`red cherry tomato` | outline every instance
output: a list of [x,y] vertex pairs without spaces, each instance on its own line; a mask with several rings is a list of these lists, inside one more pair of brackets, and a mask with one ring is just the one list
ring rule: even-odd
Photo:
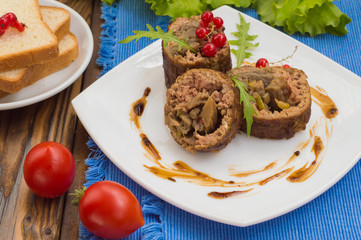
[[111,181],[101,181],[93,184],[86,190],[79,204],[79,213],[81,221],[88,230],[98,236],[103,238],[112,239],[123,238],[131,234],[139,228],[144,225],[144,221],[140,205],[136,197],[125,187],[118,183]]
[[30,150],[26,156],[23,169],[25,181],[33,193],[41,197],[50,198],[54,198],[62,195],[68,190],[74,180],[75,172],[75,162],[72,154],[66,147],[59,143],[55,142],[44,142],[37,145]]
[[283,65],[283,67],[284,69],[289,68],[291,67],[287,64]]
[[268,65],[268,60],[264,58],[260,58],[256,63],[256,67],[260,68],[263,67],[267,67]]

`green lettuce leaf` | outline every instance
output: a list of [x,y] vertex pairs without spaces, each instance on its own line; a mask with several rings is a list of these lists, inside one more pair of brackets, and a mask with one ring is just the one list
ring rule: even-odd
[[203,0],[204,3],[208,4],[208,9],[214,9],[224,5],[233,5],[236,7],[240,7],[245,8],[249,7],[252,3],[253,0]]
[[167,15],[173,18],[180,17],[189,17],[193,15],[198,15],[205,11],[207,6],[200,0],[146,0],[144,1],[151,4],[151,9],[154,10],[156,15]]
[[344,35],[348,32],[345,26],[352,21],[347,15],[343,13],[333,4],[333,0],[254,0],[252,7],[256,9],[257,12],[260,16],[262,21],[268,23],[272,26],[278,26],[283,27],[286,32],[290,34],[297,32],[304,34],[308,33],[312,36],[325,33],[327,32],[336,35]]
[[194,15],[198,15],[207,10],[212,10],[219,7],[223,5],[232,5],[236,7],[241,7],[246,8],[250,6],[253,0],[146,0],[144,1],[151,4],[151,9],[155,11],[156,15],[167,15],[173,18],[180,17],[189,17]]

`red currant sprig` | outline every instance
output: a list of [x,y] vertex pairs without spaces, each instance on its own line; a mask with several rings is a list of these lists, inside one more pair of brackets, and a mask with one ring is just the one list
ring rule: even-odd
[[217,48],[215,44],[210,42],[206,42],[202,48],[202,52],[204,56],[212,57],[216,55],[217,51]]
[[202,40],[208,38],[208,42],[202,47],[202,53],[204,56],[213,57],[217,54],[217,48],[221,48],[222,47],[226,44],[227,40],[226,36],[222,33],[216,33],[211,39],[210,37],[211,33],[213,33],[214,28],[222,28],[223,26],[223,19],[219,17],[214,17],[212,12],[208,11],[204,11],[201,17],[200,27],[196,29],[196,37]]
[[212,21],[215,26],[215,28],[218,28],[219,29],[223,27],[223,19],[219,17],[214,17]]
[[203,12],[201,16],[202,22],[208,25],[210,23],[211,23],[214,17],[212,12],[210,11],[207,11]]
[[219,48],[223,47],[226,43],[227,39],[225,35],[221,33],[218,33],[213,36],[211,41]]
[[24,31],[25,27],[25,24],[18,21],[16,15],[13,13],[10,12],[5,14],[1,17],[0,18],[0,36],[4,34],[6,30],[10,27],[16,28],[17,30],[21,32]]
[[208,33],[208,32],[207,28],[203,27],[200,27],[196,29],[196,34],[197,38],[201,39],[202,40],[206,38]]
[[266,67],[268,66],[268,60],[264,58],[262,58],[258,59],[258,61],[256,62],[256,66],[257,68]]

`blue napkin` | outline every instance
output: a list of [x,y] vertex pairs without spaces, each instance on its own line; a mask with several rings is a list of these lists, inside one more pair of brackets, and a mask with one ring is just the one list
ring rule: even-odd
[[[88,145],[92,152],[86,160],[88,167],[85,186],[89,186],[93,183],[104,179],[118,182],[129,188],[135,195],[141,203],[145,221],[144,226],[126,239],[147,239],[158,240],[195,239],[199,240],[226,239],[346,239],[361,239],[361,162],[357,163],[353,169],[332,188],[311,202],[300,208],[275,219],[249,227],[237,227],[224,224],[205,219],[186,212],[171,205],[156,197],[138,185],[115,166],[90,139]],[[120,0],[112,6],[102,5],[102,17],[105,21],[102,30],[101,43],[98,64],[104,67],[103,75],[121,62],[151,43],[150,39],[141,39],[137,43],[117,44],[120,40],[132,34],[132,30],[146,30],[146,24],[158,25],[166,30],[169,18],[156,16],[144,0]],[[361,15],[361,2],[358,0],[339,1],[334,3],[353,20],[347,27],[349,32],[345,37],[339,37],[327,34],[313,38],[307,36],[295,35],[293,37],[327,56],[357,74],[361,77]],[[80,226],[80,239],[100,239],[89,232],[85,227]],[[245,13],[258,19],[256,12],[251,9],[240,9]]]

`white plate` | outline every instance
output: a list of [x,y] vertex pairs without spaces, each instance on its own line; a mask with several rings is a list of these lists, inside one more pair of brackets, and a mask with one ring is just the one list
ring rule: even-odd
[[[223,150],[217,153],[193,154],[188,153],[173,140],[164,124],[163,111],[166,90],[164,84],[160,41],[155,42],[117,66],[75,98],[72,103],[79,118],[93,139],[114,164],[139,184],[157,196],[182,209],[203,217],[232,225],[247,226],[277,217],[303,205],[318,196],[332,186],[351,169],[360,157],[361,148],[359,142],[361,131],[359,124],[361,117],[361,79],[351,72],[310,48],[286,35],[248,16],[244,16],[247,22],[251,23],[250,34],[258,34],[259,47],[253,51],[255,56],[248,60],[253,63],[260,57],[265,57],[271,61],[276,61],[291,54],[297,44],[299,48],[289,64],[302,69],[308,74],[310,85],[324,88],[337,105],[340,114],[332,121],[325,118],[317,104],[313,102],[311,118],[306,130],[296,134],[291,140],[265,140],[239,135]],[[130,123],[129,114],[132,103],[141,97],[146,87],[150,87],[151,91],[145,111],[140,120],[143,130],[161,154],[163,164],[170,165],[179,160],[184,161],[195,169],[221,179],[240,181],[240,178],[230,177],[229,168],[248,170],[260,169],[277,160],[278,167],[286,162],[300,143],[310,138],[310,131],[315,125],[314,134],[322,137],[326,148],[323,159],[316,172],[308,179],[301,183],[290,183],[284,178],[274,180],[263,186],[255,185],[253,190],[246,194],[221,200],[208,197],[210,191],[230,191],[238,189],[207,186],[200,186],[183,179],[178,179],[174,182],[162,179],[147,171],[145,167],[156,165],[145,156],[137,129]],[[238,11],[228,7],[222,7],[213,12],[224,19],[227,37],[231,38],[229,33],[237,30],[235,24],[239,22]],[[306,161],[315,159],[309,145],[292,165],[297,168],[302,167]],[[261,179],[276,173],[275,169],[250,176],[256,179]],[[331,137],[326,139],[326,128],[332,132]]]
[[0,110],[4,110],[17,108],[33,104],[48,98],[60,92],[69,86],[81,75],[88,65],[91,59],[93,51],[93,46],[94,46],[92,33],[88,25],[82,17],[75,11],[71,8],[59,2],[51,0],[39,0],[39,5],[60,7],[69,11],[71,18],[71,25],[70,29],[72,33],[74,33],[78,40],[79,46],[79,53],[77,59],[70,65],[64,69],[48,76],[27,87],[16,93],[12,94],[0,99]]

